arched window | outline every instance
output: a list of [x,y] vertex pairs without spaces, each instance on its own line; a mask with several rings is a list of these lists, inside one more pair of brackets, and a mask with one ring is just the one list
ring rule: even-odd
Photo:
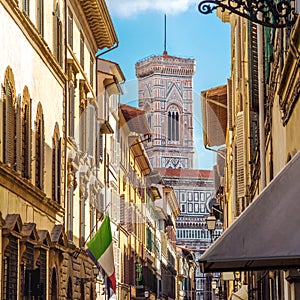
[[61,182],[61,138],[60,138],[58,125],[56,122],[55,130],[53,138],[52,159],[52,199],[57,202],[60,203]]
[[172,143],[173,142],[178,142],[179,140],[179,113],[177,107],[173,106],[171,106],[168,111],[168,141]]
[[[16,138],[15,140],[16,134],[16,120],[15,103],[14,98],[13,87],[9,79],[6,77],[3,96],[3,142],[4,146],[3,151],[3,160],[8,166],[12,168],[16,168]],[[11,69],[8,69],[8,73],[9,71]]]
[[23,99],[22,118],[23,122],[22,123],[22,176],[27,179],[31,178],[31,153],[32,149],[31,124],[31,101],[27,87],[25,87],[23,93]]
[[36,121],[35,127],[35,185],[42,190],[43,189],[44,181],[44,128],[44,123],[42,107],[40,103],[38,105]]
[[56,3],[56,5],[54,13],[54,37],[53,42],[54,40],[53,47],[54,54],[61,67],[62,65],[62,47],[63,49],[62,40],[62,23],[60,19],[60,12],[58,3]]

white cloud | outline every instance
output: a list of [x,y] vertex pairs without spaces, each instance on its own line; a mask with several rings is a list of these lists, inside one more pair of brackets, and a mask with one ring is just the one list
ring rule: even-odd
[[201,1],[197,0],[106,0],[107,4],[111,13],[117,15],[121,17],[131,17],[145,11],[159,11],[163,13],[172,14],[177,14],[185,11],[192,5],[197,4]]

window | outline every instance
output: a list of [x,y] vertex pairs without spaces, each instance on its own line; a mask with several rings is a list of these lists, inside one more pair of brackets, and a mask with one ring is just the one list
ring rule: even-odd
[[84,37],[81,31],[80,34],[80,64],[83,69],[84,67]]
[[75,111],[75,90],[74,83],[72,82],[70,82],[69,87],[69,135],[70,137],[74,137],[74,129]]
[[194,204],[194,209],[195,213],[199,213],[199,204],[197,203]]
[[194,192],[194,201],[197,202],[199,201],[199,193],[198,192]]
[[188,201],[193,201],[193,199],[192,192],[188,192]]
[[68,42],[69,46],[73,49],[73,14],[69,8],[68,10]]
[[171,142],[175,142],[179,141],[179,113],[176,107],[172,105],[168,112],[168,141]]
[[90,84],[93,88],[94,74],[94,59],[92,54],[90,52]]
[[54,46],[53,44],[54,50],[54,54],[59,64],[62,66],[62,47],[63,49],[62,40],[62,23],[60,19],[60,13],[58,4],[57,2],[56,7],[54,14]]
[[185,197],[185,193],[181,193],[181,202],[185,202],[186,198]]
[[80,208],[79,227],[80,236],[79,243],[80,247],[84,247],[85,243],[85,228],[86,224],[85,211],[85,203],[88,196],[85,178],[86,174],[83,172],[82,171],[79,175],[80,185],[80,189],[82,192],[80,198]]
[[21,166],[21,173],[23,177],[27,179],[31,178],[31,149],[32,145],[31,126],[31,100],[29,97],[29,92],[27,87],[25,87],[23,93],[23,99],[22,118],[22,122],[21,145],[21,155],[22,159]]
[[209,192],[207,192],[206,195],[206,199],[208,199],[212,194]]
[[[74,184],[75,183],[71,182],[69,187],[68,190],[68,230],[67,234],[68,240],[73,241],[73,211],[74,205],[73,207],[74,188]],[[68,169],[68,173],[73,171],[69,171]]]
[[92,157],[95,157],[95,139],[96,129],[95,131],[96,125],[96,114],[95,107],[92,105],[88,105],[86,109],[86,116],[85,120],[86,122],[85,126],[86,130],[85,134],[86,142],[85,142],[87,150],[88,155]]
[[58,123],[56,125],[53,139],[52,158],[52,199],[57,202],[60,203],[61,186],[60,187],[61,177],[61,139],[59,135]]
[[204,192],[200,192],[200,201],[204,202],[205,200],[205,193]]
[[3,299],[6,300],[17,299],[18,281],[18,244],[19,242],[16,236],[10,235],[9,238],[9,243],[4,254],[3,261],[3,273],[2,277],[3,281]]
[[44,175],[44,122],[42,108],[41,104],[39,103],[38,105],[36,122],[35,126],[35,185],[42,190],[43,189]]
[[193,205],[194,204],[190,203],[188,205],[188,212],[190,212],[188,213],[193,212]]
[[14,168],[16,167],[16,142],[15,138],[16,134],[16,113],[14,107],[15,107],[14,103],[12,85],[11,87],[10,81],[6,78],[6,84],[4,89],[5,93],[2,97],[4,101],[3,106],[3,139],[4,143],[3,156],[3,160],[9,167]]
[[103,136],[100,132],[100,128],[101,126],[98,122],[97,124],[98,129],[97,132],[97,166],[103,159]]
[[205,204],[201,203],[200,206],[200,212],[203,213],[205,212]]
[[23,11],[29,16],[29,0],[23,0],[22,7]]
[[186,212],[186,207],[185,209],[186,205],[184,204],[182,204],[181,207],[181,212],[184,213]]
[[43,37],[44,35],[44,0],[37,0],[37,27],[39,32]]

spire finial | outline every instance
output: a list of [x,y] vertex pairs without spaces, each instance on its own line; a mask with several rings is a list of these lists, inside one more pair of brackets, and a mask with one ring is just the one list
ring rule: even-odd
[[164,19],[164,50],[163,54],[166,55],[167,55],[166,44],[166,14],[165,12]]

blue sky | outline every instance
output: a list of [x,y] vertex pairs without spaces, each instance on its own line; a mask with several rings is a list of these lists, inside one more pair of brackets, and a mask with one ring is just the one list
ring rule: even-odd
[[135,74],[135,63],[141,59],[153,55],[162,55],[164,48],[164,14],[167,13],[167,51],[169,55],[196,59],[196,73],[194,77],[194,110],[195,142],[196,157],[195,168],[206,169],[211,169],[215,162],[215,157],[214,153],[205,149],[203,145],[201,113],[200,92],[210,88],[225,84],[230,74],[230,25],[222,22],[215,14],[203,15],[199,13],[197,7],[200,1],[189,0],[106,0],[119,41],[119,47],[101,57],[117,62],[120,66],[126,78],[126,83],[123,88],[124,92],[121,101],[133,106],[137,106],[137,80]]

